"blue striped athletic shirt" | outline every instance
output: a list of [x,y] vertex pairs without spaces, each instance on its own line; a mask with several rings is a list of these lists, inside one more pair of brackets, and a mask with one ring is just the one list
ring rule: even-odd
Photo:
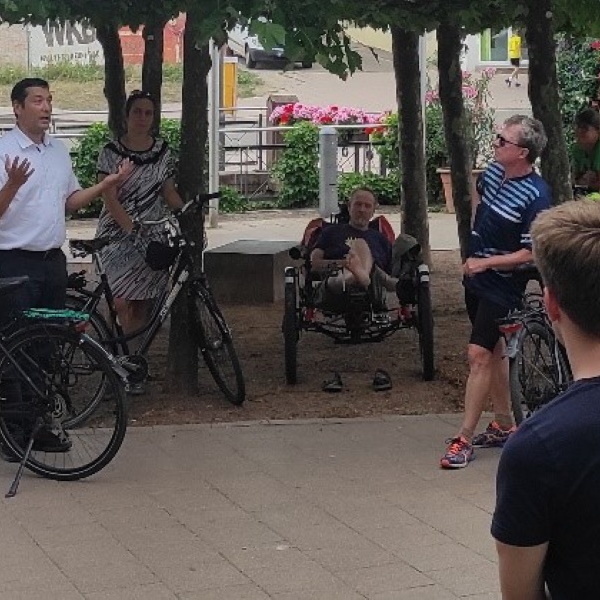
[[[499,163],[493,163],[479,176],[477,187],[481,200],[476,212],[469,245],[469,257],[481,258],[513,253],[525,248],[531,249],[530,227],[538,213],[551,206],[551,190],[547,183],[535,172],[522,177],[506,179],[504,169]],[[511,272],[489,269],[480,274],[464,278],[464,285],[474,294],[507,308],[516,308],[520,303],[523,288],[514,281]]]

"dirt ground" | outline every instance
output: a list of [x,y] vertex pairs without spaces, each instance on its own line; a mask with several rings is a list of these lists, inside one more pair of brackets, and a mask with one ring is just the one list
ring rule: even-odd
[[[172,423],[196,423],[329,417],[357,417],[384,414],[418,414],[460,411],[466,371],[465,351],[468,333],[468,322],[462,297],[459,255],[457,251],[433,252],[431,281],[435,323],[436,378],[432,382],[422,381],[417,338],[414,330],[399,331],[382,342],[356,345],[338,345],[324,335],[313,333],[303,333],[298,346],[298,384],[289,386],[285,382],[281,321],[283,313],[282,303],[257,307],[225,305],[222,309],[233,331],[235,346],[242,364],[248,397],[242,407],[235,407],[226,401],[214,383],[207,369],[203,365],[200,372],[200,395],[192,398],[183,396],[178,390],[165,390],[164,373],[167,347],[165,335],[155,341],[149,356],[152,378],[147,394],[130,398],[130,415],[133,426]],[[392,377],[393,389],[383,392],[373,392],[371,385],[376,368],[386,369]],[[322,382],[331,377],[333,371],[340,372],[344,385],[343,391],[335,395],[321,391]]]

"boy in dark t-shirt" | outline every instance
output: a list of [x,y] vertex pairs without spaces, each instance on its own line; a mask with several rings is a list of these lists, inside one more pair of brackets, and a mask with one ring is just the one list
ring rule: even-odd
[[575,381],[568,390],[523,423],[505,444],[497,474],[497,498],[491,531],[497,543],[502,594],[505,600],[544,599],[546,586],[553,600],[591,600],[600,597],[600,394],[600,223],[600,205],[587,201],[566,203],[541,214],[532,225],[533,255],[545,284],[544,302],[555,332],[566,348]]

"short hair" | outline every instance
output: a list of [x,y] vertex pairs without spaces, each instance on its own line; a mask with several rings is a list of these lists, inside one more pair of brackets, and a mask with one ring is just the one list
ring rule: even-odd
[[534,258],[545,284],[552,292],[561,308],[582,332],[600,339],[600,204],[590,200],[581,200],[568,202],[542,212],[535,220],[531,230]]
[[583,110],[576,115],[574,119],[574,124],[576,128],[593,128],[600,132],[600,113],[592,108],[587,109]]
[[25,78],[16,83],[12,89],[10,98],[12,103],[16,103],[23,105],[28,94],[28,89],[32,87],[40,87],[45,89],[49,89],[49,85],[46,80],[39,78],[32,77],[30,78]]
[[348,199],[348,204],[353,200],[359,196],[362,196],[366,194],[372,196],[375,206],[377,206],[378,202],[377,196],[373,190],[365,186],[360,186],[362,187],[355,188],[351,193]]
[[515,115],[508,118],[504,123],[505,126],[520,126],[519,143],[520,146],[529,150],[527,157],[528,161],[533,164],[538,159],[545,148],[547,143],[547,136],[543,124],[538,120],[525,115]]
[[151,93],[146,91],[140,90],[133,90],[128,97],[125,104],[125,115],[128,116],[135,101],[142,99],[147,99],[151,101],[155,110],[156,110],[157,103],[155,99]]

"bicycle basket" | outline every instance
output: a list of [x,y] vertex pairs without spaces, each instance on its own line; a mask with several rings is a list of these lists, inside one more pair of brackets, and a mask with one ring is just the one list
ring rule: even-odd
[[145,256],[145,260],[150,268],[157,271],[164,270],[168,270],[173,264],[178,254],[178,248],[165,243],[153,240],[148,243]]

